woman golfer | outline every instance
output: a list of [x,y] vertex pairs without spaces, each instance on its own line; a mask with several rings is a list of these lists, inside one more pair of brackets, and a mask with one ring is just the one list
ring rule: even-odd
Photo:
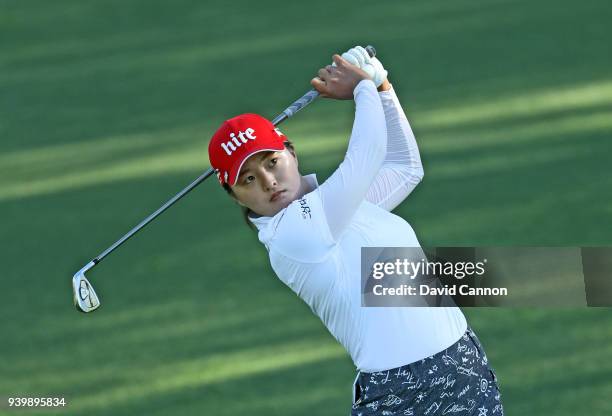
[[291,143],[271,122],[256,114],[244,114],[225,121],[209,142],[209,158],[223,187],[245,210],[248,220],[258,228],[258,237],[268,251],[271,264],[278,277],[306,302],[350,355],[358,371],[353,390],[352,415],[502,415],[503,411],[495,373],[489,366],[483,348],[458,307],[361,307],[361,247],[420,247],[411,225],[390,212],[408,196],[424,176],[415,139],[396,95],[379,60],[368,55],[364,48],[356,46],[341,56],[333,55],[334,64],[321,69],[311,83],[324,97],[339,99],[355,99],[355,117],[345,158],[333,174],[320,185],[315,174],[302,176],[298,169],[298,158]]

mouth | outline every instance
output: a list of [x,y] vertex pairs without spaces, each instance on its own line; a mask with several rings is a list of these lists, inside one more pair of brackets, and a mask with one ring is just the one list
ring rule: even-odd
[[285,191],[283,189],[282,191],[278,191],[271,195],[270,202],[273,202],[277,200]]

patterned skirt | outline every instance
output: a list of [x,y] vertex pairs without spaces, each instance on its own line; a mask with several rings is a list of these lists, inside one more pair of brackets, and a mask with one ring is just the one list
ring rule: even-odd
[[496,374],[490,367],[482,345],[469,325],[463,336],[455,343],[446,349],[422,360],[398,368],[372,373],[359,372],[354,384],[354,396],[351,416],[420,415],[450,415],[503,416],[503,409]]

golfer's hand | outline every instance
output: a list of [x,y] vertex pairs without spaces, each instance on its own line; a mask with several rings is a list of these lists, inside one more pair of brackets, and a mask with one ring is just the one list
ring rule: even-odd
[[366,72],[372,79],[377,87],[381,87],[384,83],[388,83],[387,78],[388,73],[384,68],[382,64],[377,57],[370,57],[366,49],[360,46],[356,46],[341,55],[343,58],[350,63],[357,66]]
[[365,79],[372,79],[367,73],[358,67],[349,63],[339,55],[335,54],[333,58],[334,65],[328,65],[318,71],[318,77],[311,79],[311,84],[323,97],[347,100],[353,98],[353,91],[359,82]]

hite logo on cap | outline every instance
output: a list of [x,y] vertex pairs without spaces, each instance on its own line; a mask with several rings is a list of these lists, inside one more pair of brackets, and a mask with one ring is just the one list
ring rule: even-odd
[[254,135],[255,131],[253,128],[247,128],[244,132],[239,130],[238,134],[238,138],[233,132],[229,134],[231,140],[225,143],[221,143],[222,149],[226,152],[228,156],[232,154],[232,152],[237,150],[237,147],[240,147],[243,143],[247,143],[247,138],[251,140],[255,140],[257,136]]

